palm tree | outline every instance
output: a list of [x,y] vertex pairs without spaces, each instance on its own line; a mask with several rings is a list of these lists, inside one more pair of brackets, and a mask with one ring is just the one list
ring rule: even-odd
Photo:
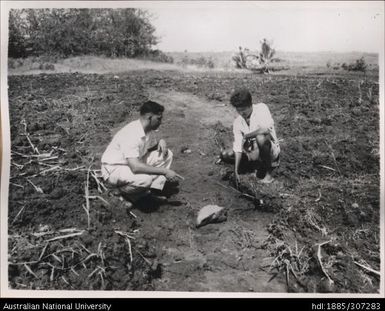
[[263,66],[263,70],[265,73],[269,73],[269,69],[268,67],[269,63],[275,58],[273,58],[275,54],[275,49],[272,48],[272,43],[266,40],[268,39],[263,39],[263,41],[261,41],[261,51],[259,55],[260,64]]

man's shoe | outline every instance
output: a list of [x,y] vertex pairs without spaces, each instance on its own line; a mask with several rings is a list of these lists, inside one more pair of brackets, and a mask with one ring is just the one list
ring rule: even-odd
[[258,181],[259,183],[264,184],[269,184],[273,182],[274,182],[275,179],[273,177],[267,178],[266,177],[263,179]]
[[165,196],[151,194],[150,197],[151,201],[153,201],[155,203],[161,205],[159,204],[164,204],[168,202],[168,198]]

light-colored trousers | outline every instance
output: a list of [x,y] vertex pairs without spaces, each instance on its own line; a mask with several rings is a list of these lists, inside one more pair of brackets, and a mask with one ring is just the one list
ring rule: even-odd
[[[153,189],[162,190],[165,184],[166,180],[165,176],[161,175],[138,174],[134,174],[131,170],[128,165],[116,165],[102,164],[101,170],[103,179],[113,186],[117,187],[126,194],[133,194],[147,190],[151,188]],[[173,156],[172,152],[169,149],[166,156],[164,157],[156,150],[146,154],[143,159],[143,162],[154,167],[170,168],[172,162]]]

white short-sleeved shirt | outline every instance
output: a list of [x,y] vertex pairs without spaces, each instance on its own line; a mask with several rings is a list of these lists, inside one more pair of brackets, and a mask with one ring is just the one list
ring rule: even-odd
[[252,113],[250,117],[250,127],[244,118],[240,115],[234,120],[233,125],[233,132],[234,136],[233,149],[234,152],[243,152],[242,143],[243,135],[247,134],[256,130],[261,127],[265,127],[269,129],[269,134],[270,132],[272,142],[278,145],[278,140],[276,134],[274,126],[274,121],[272,117],[269,109],[267,105],[263,103],[259,103],[252,106]]
[[151,133],[145,134],[143,127],[139,119],[128,124],[116,133],[112,140],[105,151],[102,157],[101,162],[104,164],[127,164],[127,158],[137,158],[141,159],[147,154],[148,150],[156,145],[156,141]]

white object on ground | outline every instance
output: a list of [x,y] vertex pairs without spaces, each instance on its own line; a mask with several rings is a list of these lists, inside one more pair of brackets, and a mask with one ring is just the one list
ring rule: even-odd
[[196,227],[200,227],[209,223],[226,221],[225,220],[227,219],[226,215],[225,210],[224,208],[216,205],[206,205],[200,210],[198,214],[196,223]]

